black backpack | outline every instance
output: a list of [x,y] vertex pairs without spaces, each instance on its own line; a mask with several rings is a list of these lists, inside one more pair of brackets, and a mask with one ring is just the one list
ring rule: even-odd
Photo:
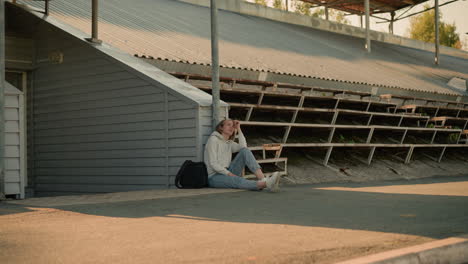
[[199,188],[208,187],[208,175],[206,166],[204,162],[194,162],[190,160],[186,160],[182,165],[177,174],[175,180],[175,184],[177,188]]

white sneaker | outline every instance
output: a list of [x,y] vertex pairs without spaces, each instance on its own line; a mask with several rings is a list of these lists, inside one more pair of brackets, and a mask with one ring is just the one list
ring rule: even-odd
[[266,188],[272,192],[278,192],[279,190],[280,172],[274,172],[270,177],[265,180],[266,184]]

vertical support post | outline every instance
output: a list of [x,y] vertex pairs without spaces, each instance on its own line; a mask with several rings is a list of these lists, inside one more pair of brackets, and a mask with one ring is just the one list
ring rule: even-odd
[[327,6],[325,6],[325,15],[327,22],[329,19],[329,11]]
[[212,66],[212,124],[214,129],[219,122],[219,108],[220,101],[219,78],[219,61],[218,38],[217,12],[216,0],[210,0],[211,16],[211,44]]
[[430,144],[433,144],[436,136],[437,134],[437,130],[435,130],[432,137]]
[[376,147],[375,146],[371,148],[370,152],[368,157],[367,164],[370,165],[374,154],[375,152]]
[[48,17],[49,13],[49,0],[45,0],[45,15],[47,15]]
[[443,148],[440,155],[438,159],[438,163],[440,163],[442,159],[447,147],[443,147]]
[[[246,115],[246,117],[245,121],[250,121],[251,115],[253,111],[254,107],[250,107]],[[260,106],[262,103],[264,95],[264,91],[263,93],[262,91],[259,97],[257,102],[257,106]]]
[[[303,95],[300,100],[298,104],[297,108],[293,114],[292,118],[290,123],[295,123],[300,108],[302,108],[305,98],[305,96]],[[284,135],[283,138],[282,142],[285,143],[286,143],[290,133],[291,129],[291,126],[292,125],[288,126]]]
[[455,144],[459,144],[461,138],[463,133],[463,130],[461,130],[460,133],[459,133]]
[[439,65],[439,1],[437,0],[435,0],[435,64],[438,65]]
[[328,141],[326,142],[331,143],[335,132],[335,127],[333,127],[329,135]]
[[369,132],[366,142],[368,144],[370,143],[374,132],[374,127],[372,127]]
[[339,108],[338,107],[340,100],[341,99],[337,98],[336,101],[334,108],[335,110]]
[[324,161],[324,166],[327,166],[328,162],[332,152],[333,148],[333,146],[330,146],[327,151]]
[[405,160],[405,164],[409,164],[410,163],[414,148],[414,146],[411,146],[408,152],[407,156]]
[[393,35],[394,31],[393,28],[394,30],[394,22],[395,12],[393,11],[389,14],[391,15],[391,19],[389,25],[389,33]]
[[373,114],[370,114],[367,124],[368,127],[370,124],[371,124],[373,116]]
[[92,39],[93,41],[98,40],[98,0],[92,0]]
[[335,110],[334,114],[332,118],[331,123],[332,125],[336,124],[336,120],[337,120],[339,114],[339,110]]
[[92,0],[92,20],[91,38],[87,38],[88,41],[97,44],[101,44],[102,42],[98,37],[98,0]]
[[286,11],[289,11],[289,0],[286,0]]
[[291,123],[295,123],[295,122],[297,118],[297,116],[300,110],[303,106],[303,104],[305,100],[305,97],[306,96],[302,95],[298,104],[297,108],[293,114],[293,116],[291,120]]
[[370,33],[370,7],[369,0],[364,0],[365,2],[365,13],[366,31],[366,50],[369,54],[371,52]]
[[254,108],[252,105],[250,108],[249,106],[249,109],[246,115],[245,120],[246,121],[250,121],[250,118]]
[[361,13],[360,18],[360,28],[363,28],[363,17]]
[[286,130],[283,136],[282,143],[287,143],[287,140],[289,136],[290,132],[292,128],[292,126],[290,125],[286,127]]
[[399,122],[397,126],[400,127],[402,123],[404,116],[403,118],[403,114],[400,118]]
[[372,103],[373,102],[369,101],[366,107],[365,113],[366,112],[368,112],[371,106]]
[[5,134],[4,111],[4,100],[5,78],[5,5],[4,0],[0,0],[0,200],[4,199],[5,191],[5,184],[4,186],[5,178],[5,161],[4,157],[5,151]]
[[401,139],[400,144],[403,144],[408,131],[407,128],[404,132],[404,133]]
[[257,103],[258,107],[259,106],[262,104],[264,96],[264,92],[262,92],[259,97]]

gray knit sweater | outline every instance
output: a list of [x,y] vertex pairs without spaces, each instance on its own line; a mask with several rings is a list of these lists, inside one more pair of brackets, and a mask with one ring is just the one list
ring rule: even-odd
[[247,142],[241,130],[238,135],[239,143],[237,143],[231,140],[225,140],[223,136],[218,131],[214,131],[210,136],[206,144],[204,154],[204,161],[207,167],[209,178],[213,175],[218,173],[227,175],[229,172],[227,169],[231,163],[232,157],[232,153],[236,153],[241,149],[247,147]]

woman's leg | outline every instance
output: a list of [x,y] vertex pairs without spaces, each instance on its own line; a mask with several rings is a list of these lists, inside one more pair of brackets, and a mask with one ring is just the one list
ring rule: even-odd
[[264,188],[264,182],[258,182],[244,179],[244,178],[236,176],[229,176],[222,174],[215,174],[209,178],[209,186],[215,188],[229,188],[240,189],[255,190],[259,190]]
[[231,172],[236,175],[241,176],[242,170],[247,166],[251,172],[253,172],[257,177],[260,180],[264,178],[264,176],[260,166],[256,160],[252,152],[247,148],[242,148],[234,159],[231,163],[228,169]]

